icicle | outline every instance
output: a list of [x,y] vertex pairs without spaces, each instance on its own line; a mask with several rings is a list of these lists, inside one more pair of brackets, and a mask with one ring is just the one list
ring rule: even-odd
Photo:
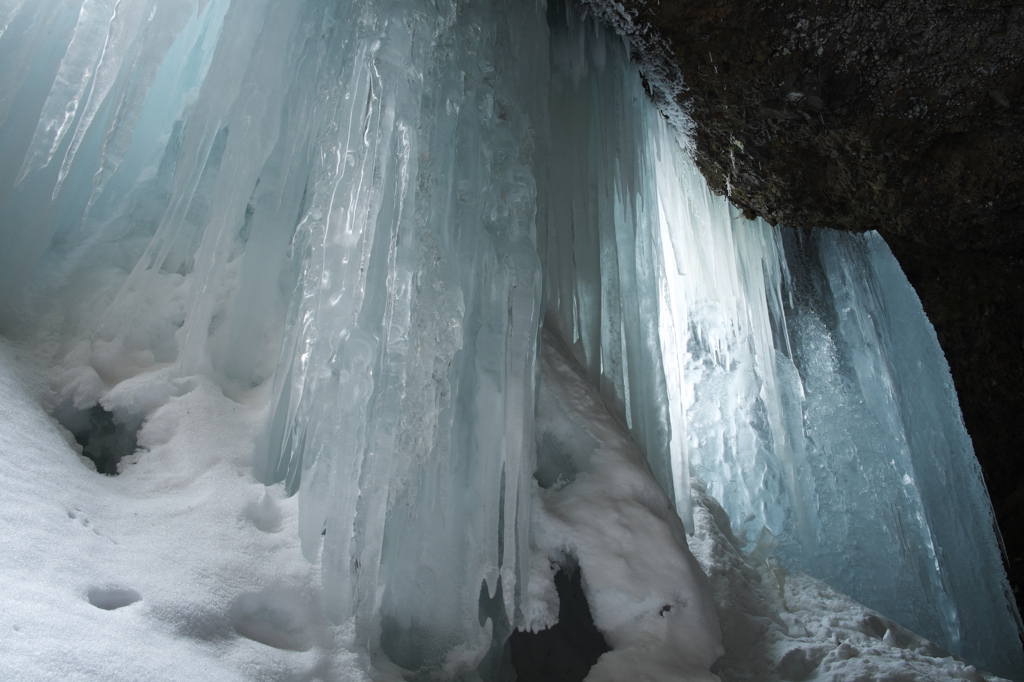
[[26,0],[7,0],[0,5],[0,39],[1,39],[12,21],[19,13],[25,1]]
[[[570,345],[614,414],[628,426],[635,441],[646,454],[657,480],[670,493],[676,479],[686,481],[686,474],[673,469],[673,463],[683,466],[678,448],[673,456],[668,392],[659,341],[659,244],[661,240],[654,166],[657,131],[647,126],[658,114],[651,108],[625,106],[626,102],[646,102],[638,72],[628,62],[620,41],[601,26],[592,31],[580,30],[580,19],[568,3],[554,13],[552,48],[552,160],[549,199],[542,253],[545,263],[546,324],[552,325]],[[683,519],[689,519],[689,489],[673,495]]]
[[85,0],[81,6],[73,37],[61,64],[49,96],[43,107],[31,145],[15,183],[21,183],[28,173],[49,164],[75,119],[82,101],[92,84],[97,62],[102,57],[108,36],[107,28],[114,16],[119,0]]

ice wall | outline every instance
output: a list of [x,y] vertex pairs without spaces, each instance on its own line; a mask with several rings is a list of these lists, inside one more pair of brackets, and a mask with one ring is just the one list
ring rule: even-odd
[[161,396],[139,391],[112,403],[111,389],[145,372],[211,376],[232,398],[269,402],[267,433],[254,463],[257,476],[299,494],[303,545],[308,559],[321,562],[331,618],[354,618],[377,667],[398,666],[442,678],[500,674],[500,642],[527,609],[538,333],[541,322],[561,334],[688,524],[691,467],[724,503],[760,561],[773,552],[999,673],[1014,674],[1023,668],[988,504],[939,348],[912,292],[879,238],[786,231],[742,220],[707,188],[647,95],[621,41],[560,3],[487,0],[300,0],[0,0],[0,331],[38,342],[63,370],[49,407],[58,415],[86,411],[105,399],[117,424],[139,423]]
[[299,491],[304,546],[310,559],[320,556],[335,618],[354,614],[370,642],[407,670],[431,670],[446,679],[501,661],[481,661],[495,638],[501,643],[519,616],[521,581],[527,560],[536,347],[539,324],[540,268],[535,249],[538,153],[543,153],[544,100],[531,97],[534,87],[545,92],[547,55],[543,8],[536,4],[460,3],[433,9],[407,4],[380,5],[342,62],[356,64],[339,93],[328,172],[309,186],[310,202],[294,242],[303,266],[275,384],[273,413],[264,464],[268,481],[284,478]]
[[544,264],[545,323],[559,332],[600,391],[609,409],[626,425],[638,446],[646,453],[655,475],[666,491],[675,491],[676,506],[690,530],[688,467],[679,457],[681,447],[672,448],[668,393],[659,343],[658,292],[661,264],[655,164],[659,143],[675,144],[671,133],[661,138],[657,128],[658,112],[648,101],[636,68],[627,60],[625,48],[612,32],[590,20],[585,22],[571,4],[552,2],[548,10],[551,29],[551,154],[547,210],[539,247]]
[[690,159],[676,150],[659,157],[658,170],[666,278],[662,290],[662,342],[673,395],[673,437],[681,440],[692,468],[729,512],[753,559],[763,560],[776,553],[785,565],[797,566],[957,653],[1004,676],[1018,678],[1024,670],[1018,635],[1019,618],[1003,571],[992,509],[963,423],[945,359],[919,300],[879,235],[781,229],[748,220],[709,191]]
[[[5,332],[27,336],[55,331],[54,360],[67,367],[52,406],[61,415],[89,409],[126,377],[170,367],[178,375],[208,374],[239,400],[270,396],[270,425],[255,468],[266,483],[282,480],[300,496],[301,533],[306,556],[322,563],[328,613],[338,621],[354,616],[364,644],[398,665],[449,679],[501,663],[482,659],[520,617],[519,581],[527,551],[533,453],[532,424],[541,289],[536,237],[538,155],[546,149],[548,47],[544,7],[534,2],[236,2],[64,0],[1,6],[8,25],[0,46],[7,119],[0,133],[4,165],[1,225]],[[145,402],[121,404],[114,421],[145,418]]]

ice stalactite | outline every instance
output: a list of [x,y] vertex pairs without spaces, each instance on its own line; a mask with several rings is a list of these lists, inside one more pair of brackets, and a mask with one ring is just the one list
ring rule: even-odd
[[583,22],[571,5],[555,2],[550,10],[552,31],[551,108],[552,144],[546,221],[540,247],[545,264],[546,321],[566,340],[615,415],[626,424],[634,440],[647,455],[657,479],[668,492],[675,489],[676,505],[689,525],[689,485],[684,461],[672,461],[668,396],[658,339],[658,310],[659,241],[654,159],[660,139],[649,127],[659,116],[647,100],[635,68],[626,60],[623,47],[608,30],[592,22]]
[[[28,77],[18,96],[38,101],[34,113],[10,120],[4,140],[24,162],[7,184],[4,223],[8,238],[7,317],[24,321],[26,301],[59,301],[69,312],[57,357],[68,366],[58,408],[69,414],[89,409],[123,378],[171,362],[178,375],[209,374],[237,395],[267,383],[272,403],[270,426],[255,468],[267,484],[282,480],[300,497],[300,532],[307,557],[322,564],[328,614],[340,621],[354,616],[364,642],[399,666],[453,677],[474,669],[519,620],[521,580],[528,562],[535,381],[541,288],[536,236],[538,155],[546,154],[547,31],[543,4],[522,3],[506,9],[492,2],[108,3],[88,0],[74,7],[48,2],[14,15],[20,39],[56,16],[67,22],[61,43],[27,45],[53,60],[51,76]],[[47,217],[33,207],[52,206]]]
[[[477,667],[495,639],[502,640],[517,621],[524,562],[528,562],[535,360],[539,324],[540,272],[535,246],[537,186],[532,172],[545,141],[534,139],[533,121],[543,116],[542,99],[532,104],[529,89],[546,81],[546,47],[542,8],[526,2],[506,13],[483,3],[455,3],[436,13],[397,4],[375,8],[381,14],[350,47],[353,64],[334,118],[340,125],[321,176],[309,186],[309,204],[294,241],[303,269],[280,367],[267,455],[268,481],[283,477],[299,490],[304,544],[311,559],[322,558],[330,612],[339,618],[353,614],[392,661],[408,669],[443,668],[448,676]],[[506,60],[516,45],[530,45],[512,69]]]
[[[100,405],[115,424],[139,424],[167,396],[188,392],[197,373],[214,379],[228,397],[269,403],[266,433],[254,460],[257,478],[298,495],[303,552],[322,567],[326,612],[334,621],[352,619],[377,668],[415,670],[436,678],[503,675],[502,643],[512,628],[541,623],[547,576],[531,528],[537,446],[544,468],[559,454],[549,438],[534,442],[540,326],[557,332],[648,462],[631,470],[658,481],[667,496],[640,494],[676,529],[669,505],[691,529],[689,472],[700,475],[736,521],[756,560],[775,554],[999,673],[1022,669],[988,504],[938,345],[909,286],[879,237],[795,232],[743,220],[706,186],[645,90],[621,40],[560,2],[265,0],[0,0],[0,317],[5,334],[41,340],[62,371],[49,408],[73,421]],[[598,576],[602,560],[589,555],[589,599],[614,646],[629,628]],[[674,558],[689,566],[681,533],[672,532]],[[696,638],[715,651],[710,626]],[[681,607],[671,621],[700,620]],[[164,376],[158,391],[138,377]]]

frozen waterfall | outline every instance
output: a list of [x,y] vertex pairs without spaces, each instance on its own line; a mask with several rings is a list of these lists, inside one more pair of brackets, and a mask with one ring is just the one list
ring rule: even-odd
[[[627,467],[637,486],[621,505],[652,510],[652,526],[612,526],[675,543],[653,575],[692,563],[680,528],[693,529],[690,476],[697,476],[723,505],[752,561],[804,570],[986,669],[1020,679],[1024,674],[1016,610],[1003,572],[993,516],[941,350],[916,296],[880,237],[782,228],[744,219],[706,185],[665,119],[652,104],[621,40],[556,0],[58,0],[0,0],[0,331],[11,338],[40,339],[60,372],[48,409],[66,425],[99,406],[122,428],[139,427],[156,406],[203,374],[229,397],[271,406],[253,464],[258,478],[298,496],[302,552],[322,569],[327,615],[337,623],[351,619],[378,670],[419,671],[428,679],[501,678],[503,645],[511,629],[549,624],[552,574],[544,559],[565,556],[606,579],[584,585],[610,633],[660,610],[665,581],[622,586],[643,609],[616,611],[614,572],[598,556],[556,544],[540,510],[560,490],[576,501],[564,518],[602,519],[602,499],[572,494],[576,466],[621,472],[546,408],[541,385],[541,326],[555,334],[647,461]],[[702,578],[679,571],[674,631],[658,642],[700,641],[693,680],[704,674],[718,641]]]

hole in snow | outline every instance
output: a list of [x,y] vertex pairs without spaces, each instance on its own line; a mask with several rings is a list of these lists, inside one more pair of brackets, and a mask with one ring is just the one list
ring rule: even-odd
[[518,679],[533,682],[569,682],[582,681],[602,654],[609,651],[609,647],[595,625],[582,587],[580,571],[575,570],[568,574],[562,568],[555,576],[555,584],[559,599],[558,623],[549,629],[534,633],[519,631],[513,632],[509,640],[512,662],[516,670]]
[[97,472],[112,476],[118,474],[118,464],[123,457],[133,454],[137,448],[137,434],[142,419],[121,420],[98,404],[87,410],[78,411],[66,404],[58,408],[54,414],[58,421],[73,434],[76,441],[83,449],[82,454],[95,464]]
[[128,588],[100,588],[94,587],[89,590],[88,595],[88,601],[94,606],[101,609],[110,611],[122,608],[139,601],[143,598],[138,591]]

